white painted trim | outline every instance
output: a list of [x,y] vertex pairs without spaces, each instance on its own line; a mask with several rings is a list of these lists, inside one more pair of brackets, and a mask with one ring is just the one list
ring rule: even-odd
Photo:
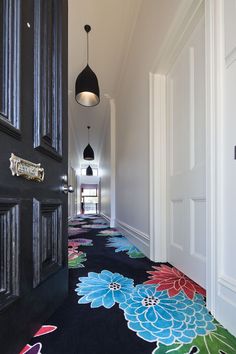
[[193,170],[195,166],[195,114],[195,65],[195,52],[193,47],[189,47],[189,71],[190,75],[189,79],[190,91],[190,139],[189,143],[190,149],[190,159],[189,164],[190,170]]
[[163,75],[159,75],[150,73],[149,77],[150,91],[150,103],[149,126],[149,142],[150,174],[149,172],[150,180],[150,237],[150,259],[156,262],[165,262],[166,260],[166,77]]
[[126,38],[126,42],[124,46],[122,51],[123,55],[122,57],[123,57],[122,63],[120,67],[119,74],[115,88],[114,93],[114,97],[118,97],[120,93],[121,87],[122,89],[122,84],[124,80],[125,72],[127,68],[127,64],[129,57],[131,47],[133,38],[134,36],[136,25],[141,9],[143,2],[143,0],[135,0],[134,4],[132,9],[130,9],[132,12],[132,23],[128,31],[128,27],[126,33],[128,33],[128,35]]
[[107,133],[109,124],[106,123],[110,120],[110,99],[111,97],[107,95],[107,97],[106,95],[107,100],[104,100],[106,107],[105,105],[104,113],[105,119],[104,117],[103,123],[103,127],[102,131],[103,133],[100,140],[100,143],[97,150],[98,151],[96,160],[100,162],[105,138]]
[[110,213],[111,217],[110,226],[113,227],[115,226],[116,210],[116,112],[115,101],[114,99],[110,99],[110,150],[111,148],[110,155],[111,170],[110,191]]
[[115,219],[113,219],[109,216],[103,213],[100,213],[100,216],[104,218],[109,224],[111,228],[114,228],[115,226]]
[[115,225],[118,231],[128,239],[144,254],[149,258],[149,251],[150,245],[149,246],[150,239],[149,241],[149,236],[141,231],[136,229],[129,225],[119,220],[116,220]]
[[221,184],[222,174],[222,151],[221,153],[222,139],[223,101],[223,74],[224,64],[223,60],[224,56],[223,33],[223,4],[222,0],[205,0],[206,51],[206,122],[206,214],[206,231],[207,245],[206,252],[207,256],[206,263],[206,277],[207,307],[215,317],[216,313],[217,279],[217,275],[218,269],[221,269],[219,254],[219,246],[218,241],[222,234],[221,214],[222,214],[221,208],[222,192]]
[[103,218],[110,224],[111,220],[111,218],[107,215],[103,213],[100,213],[100,216]]
[[229,68],[236,60],[236,46],[227,56],[225,60],[226,62],[226,67]]
[[[236,282],[235,278],[233,278],[229,276],[225,275],[221,275],[218,279],[218,282],[225,287],[229,289],[235,293],[236,293]],[[236,306],[236,304],[233,305]]]
[[184,46],[189,37],[189,33],[191,33],[203,15],[204,13],[204,0],[184,0],[180,6],[177,14],[173,22],[159,51],[159,55],[155,60],[151,72],[158,73],[167,74],[169,70],[173,64],[176,60],[181,50]]
[[204,14],[204,1],[200,0],[188,1],[183,1],[183,6],[181,6],[175,20],[168,33],[161,49],[160,54],[156,59],[152,71],[149,75],[150,106],[149,115],[149,157],[150,161],[149,166],[149,176],[150,188],[149,192],[150,206],[150,258],[155,261],[166,261],[167,257],[166,242],[167,238],[166,223],[166,207],[167,191],[166,168],[166,76],[190,35],[193,30]]

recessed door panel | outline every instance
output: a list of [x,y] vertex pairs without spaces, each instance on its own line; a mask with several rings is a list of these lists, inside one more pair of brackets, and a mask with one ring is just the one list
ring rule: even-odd
[[20,81],[20,19],[21,21],[20,7],[21,1],[17,0],[2,0],[0,4],[0,80],[0,129],[5,132],[15,137],[19,138],[20,134],[19,130],[20,128],[20,117],[19,113],[20,95],[20,89],[19,85]]
[[61,44],[60,30],[62,22],[62,1],[52,0],[43,0],[39,1],[35,1],[35,102],[34,148],[56,159],[62,159],[62,113],[60,100],[62,96],[62,67]]
[[62,204],[60,200],[45,200],[40,202],[34,198],[33,205],[33,209],[34,223],[33,227],[34,249],[33,248],[34,256],[34,287],[38,285],[61,268],[63,255],[62,236]]
[[19,214],[19,205],[17,200],[13,199],[4,199],[0,198],[0,268],[0,310],[6,308],[9,304],[13,302],[18,298],[19,294],[19,268],[20,246],[20,238],[19,227],[20,223]]

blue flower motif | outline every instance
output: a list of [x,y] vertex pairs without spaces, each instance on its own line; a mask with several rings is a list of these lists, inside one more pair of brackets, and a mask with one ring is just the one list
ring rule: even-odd
[[96,308],[102,306],[106,308],[110,308],[116,303],[123,303],[129,299],[134,287],[132,279],[127,278],[122,275],[118,273],[113,273],[107,270],[103,270],[101,273],[89,272],[87,277],[81,277],[78,279],[82,282],[77,284],[78,287],[75,290],[78,295],[83,295],[83,297],[79,299],[78,304],[84,304],[91,303],[91,308]]
[[156,287],[151,285],[137,285],[130,297],[125,303],[120,304],[120,308],[124,310],[125,317],[128,322],[128,327],[137,333],[137,335],[147,341],[161,343],[165,345],[170,345],[177,341],[181,343],[189,343],[198,335],[205,335],[216,328],[213,322],[213,318],[206,309],[204,299],[202,295],[196,293],[194,300],[188,299],[182,292],[174,297],[169,297],[167,291],[156,291]]
[[123,236],[121,237],[110,237],[106,246],[108,247],[112,247],[116,248],[115,251],[115,252],[119,252],[126,251],[130,258],[143,258],[145,257],[143,253],[142,253],[133,245],[124,237]]

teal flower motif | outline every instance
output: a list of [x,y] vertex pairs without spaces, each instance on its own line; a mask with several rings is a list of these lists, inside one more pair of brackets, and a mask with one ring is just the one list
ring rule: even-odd
[[95,236],[123,236],[118,231],[110,229],[106,229],[108,230],[103,230],[99,231],[99,233]]
[[79,279],[81,283],[76,284],[78,286],[75,290],[78,295],[83,295],[83,297],[79,299],[78,304],[84,304],[91,303],[91,308],[97,308],[103,306],[108,309],[112,307],[116,303],[123,303],[129,299],[134,287],[133,284],[133,280],[125,277],[118,273],[113,273],[107,270],[104,270],[100,273],[89,272],[87,277],[80,277]]
[[107,247],[112,247],[116,248],[115,251],[115,252],[119,252],[126,251],[130,258],[143,258],[146,256],[141,252],[124,237],[123,236],[121,237],[112,237],[108,239]]
[[185,343],[189,343],[199,335],[204,335],[216,329],[213,318],[206,309],[204,299],[202,295],[196,293],[194,300],[188,299],[182,292],[174,297],[169,297],[167,291],[156,291],[155,286],[145,285],[137,285],[130,298],[124,303],[120,304],[120,308],[124,310],[125,317],[128,322],[128,327],[132,330],[136,332],[138,336],[149,342],[154,342],[161,343],[165,345],[171,345],[176,342]]

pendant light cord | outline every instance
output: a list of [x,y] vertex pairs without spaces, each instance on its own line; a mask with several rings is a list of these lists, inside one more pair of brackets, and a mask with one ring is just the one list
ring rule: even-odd
[[87,64],[88,66],[89,58],[89,33],[91,30],[90,24],[89,26],[88,24],[84,26],[84,28],[87,34]]
[[87,31],[87,64],[88,66],[89,58],[89,35]]
[[88,130],[88,145],[89,143],[90,138],[89,140],[90,135],[89,137],[89,132],[90,126],[87,126]]

